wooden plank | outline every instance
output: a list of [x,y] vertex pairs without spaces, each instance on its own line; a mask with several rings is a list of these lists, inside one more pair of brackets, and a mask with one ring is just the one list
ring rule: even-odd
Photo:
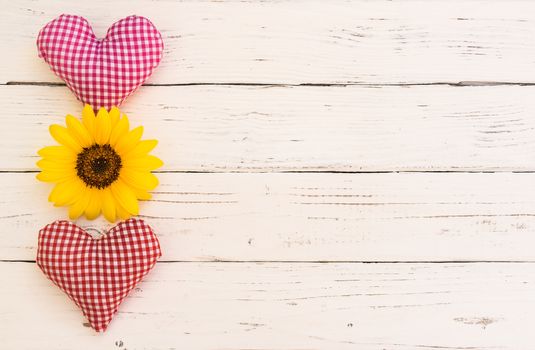
[[[14,263],[0,263],[0,279],[6,288],[0,288],[0,334],[4,349],[180,349],[362,349],[366,350],[461,349],[495,349],[532,350],[535,344],[531,319],[535,309],[535,264],[283,264],[181,263],[159,264],[122,305],[106,334],[97,334],[83,325],[85,321],[72,302],[45,278],[34,264]],[[51,337],[61,333],[61,342]]]
[[43,62],[37,56],[35,42],[38,31],[46,23],[62,13],[82,14],[92,23],[98,36],[103,36],[108,26],[120,18],[135,13],[149,17],[163,33],[166,46],[164,61],[150,82],[160,84],[222,82],[249,83],[404,83],[480,81],[535,82],[535,43],[532,39],[534,33],[535,3],[520,1],[334,1],[328,2],[236,1],[214,2],[147,0],[133,2],[125,0],[114,1],[98,0],[89,2],[20,0],[2,3],[3,20],[0,24],[0,35],[3,47],[0,68],[0,82],[21,81],[58,81]]
[[[268,87],[191,86],[187,87],[144,87],[124,108],[134,125],[145,125],[145,138],[157,138],[161,142],[155,152],[165,161],[165,171],[219,171],[332,171],[521,170],[535,170],[535,110],[534,87],[503,86],[487,87],[446,87],[442,86],[396,87]],[[3,124],[8,126],[0,129],[0,136],[5,146],[0,148],[1,170],[36,170],[37,149],[54,143],[48,132],[48,124],[63,123],[65,114],[81,115],[81,108],[65,87],[33,86],[0,86]]]
[[[246,174],[237,173],[209,174],[172,173],[159,175],[161,184],[151,201],[141,204],[141,213],[161,238],[165,261],[217,261],[221,260],[252,261],[458,261],[466,260],[535,261],[535,197],[535,174],[517,173],[368,174]],[[34,260],[38,230],[51,221],[66,218],[66,208],[57,208],[46,202],[50,187],[35,180],[33,174],[0,174],[3,191],[1,226],[5,234],[0,242],[0,259]],[[102,218],[96,221],[78,221],[81,226],[102,231],[111,226]]]

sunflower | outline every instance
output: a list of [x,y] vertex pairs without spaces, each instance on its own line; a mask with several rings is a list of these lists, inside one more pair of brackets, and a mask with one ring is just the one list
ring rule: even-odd
[[158,179],[150,172],[164,165],[160,159],[148,154],[157,144],[157,140],[140,140],[143,132],[142,126],[129,130],[129,121],[126,115],[122,115],[118,108],[114,107],[109,111],[101,107],[96,116],[91,105],[85,105],[82,114],[82,121],[69,114],[66,118],[66,126],[50,125],[50,134],[60,145],[44,147],[37,153],[43,158],[36,162],[41,171],[36,178],[41,181],[56,183],[48,199],[56,206],[69,206],[69,217],[74,220],[84,214],[89,219],[94,219],[102,213],[108,221],[113,222],[118,218],[124,220],[139,213],[138,200],[146,200],[151,198],[149,191],[158,186]]

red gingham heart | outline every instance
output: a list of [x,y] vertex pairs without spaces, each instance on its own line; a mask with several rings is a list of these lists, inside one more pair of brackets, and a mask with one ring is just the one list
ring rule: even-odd
[[91,105],[96,109],[102,107],[109,109],[113,106],[118,106],[130,95],[150,76],[161,61],[163,49],[163,41],[160,33],[148,19],[138,16],[130,16],[120,20],[110,27],[104,39],[97,39],[89,23],[83,17],[64,14],[45,25],[39,33],[37,41],[39,56],[45,60],[56,75],[63,79],[80,101]]
[[95,239],[88,233],[73,223],[66,221],[57,221],[46,226],[40,230],[37,255],[37,264],[47,277],[51,280],[80,307],[91,325],[97,332],[104,331],[117,311],[119,306],[128,294],[144,276],[148,274],[155,264],[161,254],[158,240],[151,228],[143,221],[139,219],[130,219],[118,224],[99,239]]

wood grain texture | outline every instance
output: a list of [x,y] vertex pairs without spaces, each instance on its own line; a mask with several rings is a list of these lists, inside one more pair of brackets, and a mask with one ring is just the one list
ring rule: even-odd
[[532,39],[534,34],[535,3],[523,1],[318,1],[313,2],[269,1],[221,1],[117,1],[97,0],[89,2],[20,0],[2,2],[3,21],[0,25],[0,35],[7,50],[0,66],[0,82],[21,81],[58,81],[37,57],[35,39],[40,27],[61,13],[85,15],[93,25],[98,36],[103,36],[106,30],[114,21],[134,13],[149,17],[163,33],[166,47],[164,60],[150,82],[160,84],[229,82],[236,83],[324,83],[362,83],[381,84],[478,81],[535,82],[535,43]]
[[[22,0],[1,2],[0,40],[0,103],[2,107],[0,135],[0,181],[2,185],[0,263],[0,348],[9,350],[126,349],[302,350],[310,349],[417,350],[534,350],[533,319],[535,312],[535,102],[535,1],[182,1],[156,0],[76,1]],[[62,122],[66,113],[80,115],[80,104],[37,56],[35,41],[39,28],[63,12],[86,16],[101,37],[112,22],[134,13],[150,18],[163,33],[166,49],[160,69],[123,107],[135,125],[144,125],[146,137],[161,140],[155,152],[166,162],[153,200],[142,203],[142,215],[159,234],[164,254],[161,264],[132,292],[106,334],[95,335],[74,305],[40,273],[34,262],[38,229],[53,220],[66,217],[64,208],[54,208],[46,200],[50,187],[35,180],[36,149],[52,143],[47,125]],[[111,226],[101,219],[77,222],[94,233]]]
[[[292,261],[411,261],[476,260],[535,261],[535,198],[535,174],[309,174],[172,174],[159,174],[161,183],[152,200],[141,204],[142,215],[159,235],[163,249],[163,259],[167,261],[187,260]],[[4,259],[35,260],[37,232],[44,225],[67,214],[65,208],[56,208],[46,201],[49,186],[37,182],[32,174],[0,174],[0,182],[4,184],[0,223],[7,234],[0,241],[0,251]],[[79,221],[80,225],[101,230],[112,226],[102,219],[95,221]]]
[[[496,87],[453,87],[433,86],[372,88],[368,87],[276,87],[191,86],[187,87],[143,87],[125,106],[124,110],[131,119],[131,125],[145,125],[145,138],[157,138],[161,142],[155,152],[165,161],[164,171],[232,171],[254,172],[277,171],[417,171],[456,170],[484,171],[535,170],[535,87],[502,86]],[[37,149],[55,143],[47,131],[51,123],[63,123],[66,114],[81,115],[81,106],[65,87],[31,86],[0,86],[0,102],[3,107],[3,121],[8,127],[0,129],[0,139],[4,146],[0,148],[0,156],[3,160],[0,170],[36,170]]]
[[157,264],[153,272],[127,298],[107,332],[99,335],[81,324],[86,322],[73,303],[39,272],[35,264],[15,263],[0,263],[0,280],[5,287],[0,289],[1,299],[7,300],[0,314],[0,334],[11,335],[1,340],[4,349],[14,349],[181,349],[187,344],[187,349],[352,349],[377,350],[449,349],[453,350],[488,349],[532,350],[535,339],[532,330],[532,317],[535,312],[535,264],[305,264],[183,263]]

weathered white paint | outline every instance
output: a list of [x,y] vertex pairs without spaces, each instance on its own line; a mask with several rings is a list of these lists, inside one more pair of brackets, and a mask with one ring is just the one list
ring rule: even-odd
[[[317,171],[468,170],[535,170],[535,87],[504,86],[494,87],[454,87],[432,86],[404,87],[279,87],[191,86],[187,87],[146,87],[125,104],[124,111],[130,116],[132,125],[145,125],[145,138],[158,138],[161,145],[154,151],[165,161],[165,171],[299,171],[313,170]],[[81,106],[65,87],[0,86],[3,119],[8,127],[0,129],[0,138],[7,146],[0,148],[1,170],[36,170],[37,149],[55,142],[47,132],[50,123],[64,123],[65,114],[81,115]]]
[[515,264],[383,264],[185,263],[160,263],[126,300],[106,334],[97,334],[81,324],[86,322],[73,303],[43,276],[34,264],[18,263],[2,263],[0,267],[0,296],[3,300],[0,327],[3,349],[213,349],[377,349],[400,350],[429,349],[495,349],[532,350],[535,342],[532,317],[535,312],[535,267],[533,263]]
[[0,67],[0,82],[17,81],[57,81],[36,54],[35,37],[42,26],[62,12],[83,15],[92,23],[98,36],[103,36],[110,25],[118,19],[131,14],[143,15],[151,19],[163,34],[166,46],[164,60],[150,83],[203,83],[226,82],[255,83],[413,83],[479,81],[535,82],[534,58],[535,43],[532,39],[535,33],[535,3],[528,1],[259,1],[158,1],[146,0],[44,1],[18,0],[3,2],[2,7],[3,20],[0,26],[5,49]]
[[[495,349],[534,350],[533,317],[535,313],[535,118],[534,86],[501,84],[535,82],[535,2],[503,1],[151,1],[73,1],[3,1],[0,28],[1,184],[0,217],[0,349],[226,349],[359,349],[370,350],[449,349]],[[55,219],[65,218],[65,210],[45,203],[49,187],[34,180],[36,149],[51,143],[46,127],[62,120],[66,113],[79,114],[80,105],[36,55],[35,38],[41,26],[63,12],[85,15],[101,37],[112,22],[131,13],[147,16],[161,29],[167,46],[162,66],[144,87],[123,106],[134,124],[145,124],[146,136],[161,140],[156,152],[166,163],[154,200],[142,204],[143,215],[161,236],[164,259],[126,301],[107,334],[94,335],[72,303],[41,274],[33,262],[38,228]],[[110,226],[101,219],[80,225],[103,229]],[[500,173],[466,173],[462,171],[496,171]],[[465,259],[471,263],[443,263]]]
[[[151,201],[142,203],[141,212],[160,237],[164,253],[163,259],[169,261],[183,260],[310,261],[367,261],[524,260],[535,261],[535,174],[426,173],[374,174],[199,174],[159,174],[161,184]],[[0,224],[7,233],[0,241],[0,250],[6,259],[35,260],[36,238],[39,228],[57,218],[65,217],[67,209],[54,207],[45,201],[52,186],[36,182],[33,174],[0,174],[0,181],[3,185],[3,209]],[[80,225],[103,230],[110,225],[102,219],[95,221],[80,221]]]

